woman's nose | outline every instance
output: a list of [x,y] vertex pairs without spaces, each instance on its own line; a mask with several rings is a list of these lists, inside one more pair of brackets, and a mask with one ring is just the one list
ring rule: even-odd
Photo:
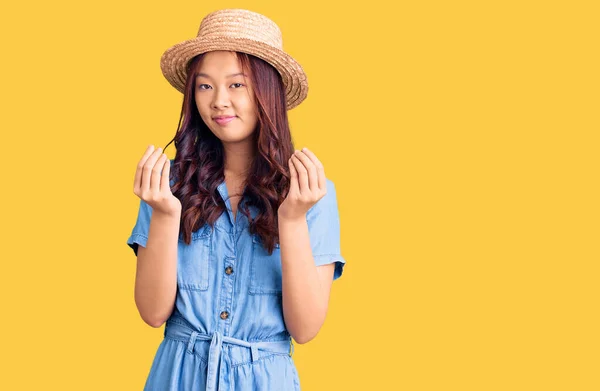
[[219,107],[228,106],[229,104],[229,95],[227,90],[223,88],[217,88],[214,95],[213,96],[213,107],[217,108]]

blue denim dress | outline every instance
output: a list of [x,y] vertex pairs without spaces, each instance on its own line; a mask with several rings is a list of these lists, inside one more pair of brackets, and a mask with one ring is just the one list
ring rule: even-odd
[[[209,390],[214,391],[287,390],[300,390],[300,382],[293,358],[293,342],[284,322],[282,302],[282,273],[279,243],[270,256],[264,248],[259,237],[249,233],[247,216],[237,211],[235,221],[224,181],[217,188],[227,207],[212,228],[208,223],[192,234],[192,242],[187,246],[180,235],[178,243],[176,307],[164,327],[164,338],[158,347],[143,390]],[[334,183],[327,178],[327,193],[306,214],[313,257],[317,266],[335,262],[334,281],[341,276],[345,262],[340,252],[340,224]],[[127,243],[137,256],[137,245],[146,247],[152,208],[141,199],[137,219]],[[252,217],[257,215],[256,208],[249,206]],[[240,200],[240,208],[246,199]]]

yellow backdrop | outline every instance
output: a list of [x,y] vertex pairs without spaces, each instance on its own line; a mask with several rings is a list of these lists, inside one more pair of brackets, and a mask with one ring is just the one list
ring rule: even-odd
[[[161,2],[108,0],[100,2],[37,1],[5,4],[0,15],[2,94],[2,268],[0,286],[2,301],[0,390],[141,390],[164,330],[150,328],[140,318],[133,299],[136,258],[125,243],[135,221],[139,199],[132,192],[135,166],[148,144],[163,146],[175,135],[182,96],[163,79],[158,62],[166,47],[195,36],[202,16],[219,8],[245,8],[266,14],[282,28],[285,49],[302,64],[311,84],[307,101],[289,113],[295,145],[313,150],[336,185],[341,219],[342,253],[347,261],[344,276],[334,283],[327,320],[316,339],[305,345],[296,345],[295,358],[303,390],[600,390],[599,363],[599,144],[598,9],[596,1],[372,1],[361,3],[314,1]],[[173,144],[166,153],[174,158]]]

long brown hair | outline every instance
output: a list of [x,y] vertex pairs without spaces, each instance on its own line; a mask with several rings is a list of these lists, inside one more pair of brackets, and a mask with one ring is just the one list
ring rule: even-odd
[[[258,235],[264,246],[270,253],[279,241],[277,215],[278,208],[285,198],[289,189],[290,181],[287,162],[294,152],[287,114],[285,89],[280,75],[274,67],[257,57],[244,53],[236,52],[242,70],[250,76],[258,112],[258,123],[253,135],[256,153],[245,181],[244,197],[247,197],[247,202],[240,202],[239,210],[249,218],[249,233]],[[215,136],[200,117],[195,100],[195,78],[204,54],[199,54],[188,63],[185,89],[179,122],[175,137],[165,147],[173,141],[177,150],[171,170],[171,178],[175,179],[171,189],[174,196],[180,200],[182,205],[180,232],[186,245],[191,242],[191,234],[209,222],[212,227],[226,207],[216,188],[224,179],[224,155],[222,142]],[[252,219],[248,206],[255,206],[258,211],[256,218]]]

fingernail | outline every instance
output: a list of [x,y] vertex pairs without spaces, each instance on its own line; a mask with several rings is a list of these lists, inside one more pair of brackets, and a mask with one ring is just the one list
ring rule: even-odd
[[301,151],[305,151],[309,150],[305,147],[301,149],[303,150]]

